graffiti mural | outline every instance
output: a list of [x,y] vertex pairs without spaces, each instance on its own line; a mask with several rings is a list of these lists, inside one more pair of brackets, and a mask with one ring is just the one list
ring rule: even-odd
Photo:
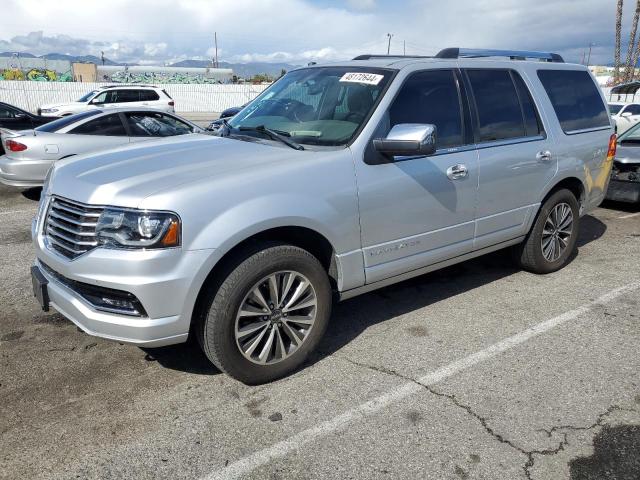
[[166,67],[150,66],[131,66],[127,67],[117,66],[99,66],[97,67],[98,77],[98,81],[114,83],[170,84],[209,84],[230,83],[233,73],[231,69],[195,68]]
[[49,61],[39,58],[34,58],[22,59],[18,57],[0,57],[0,80],[27,81],[50,82],[68,82],[73,81],[71,69],[71,63],[66,61]]

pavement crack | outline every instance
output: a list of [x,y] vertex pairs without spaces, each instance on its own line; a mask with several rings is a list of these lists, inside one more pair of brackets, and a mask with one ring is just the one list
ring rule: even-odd
[[552,437],[553,433],[560,431],[587,431],[604,425],[604,420],[614,412],[619,411],[636,412],[636,409],[624,408],[617,405],[612,405],[604,412],[598,415],[595,422],[593,424],[586,426],[560,425],[556,425],[549,429],[542,429],[538,430],[546,433],[548,437]]
[[509,447],[526,456],[527,460],[523,466],[524,475],[527,480],[532,480],[531,470],[535,462],[535,455],[546,456],[551,456],[563,451],[568,443],[567,434],[563,432],[563,438],[555,448],[538,450],[527,450],[521,447],[494,430],[488,422],[487,418],[479,414],[470,406],[461,402],[455,395],[441,392],[431,386],[413,378],[386,367],[373,366],[365,363],[358,362],[346,357],[340,357],[349,363],[361,367],[409,381],[422,387],[433,395],[446,399],[452,403],[458,408],[462,409],[470,416],[479,422],[483,429],[497,441]]

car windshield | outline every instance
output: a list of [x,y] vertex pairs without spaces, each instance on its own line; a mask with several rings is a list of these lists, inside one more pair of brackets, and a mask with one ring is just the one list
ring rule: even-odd
[[228,123],[230,129],[220,129],[220,135],[234,134],[266,137],[263,127],[290,138],[296,143],[329,146],[338,146],[347,144],[369,116],[393,74],[391,70],[361,67],[325,67],[302,69],[290,72],[280,79],[231,119]]
[[636,144],[640,144],[640,124],[636,124],[636,125],[632,127],[619,136],[618,141],[619,144],[628,144],[632,143]]
[[77,100],[79,102],[87,102],[93,96],[98,92],[94,90],[86,94]]
[[60,119],[50,122],[36,128],[35,131],[42,132],[47,132],[51,133],[56,132],[80,120],[102,113],[101,110],[96,109],[88,111],[60,118]]
[[616,114],[621,110],[624,105],[614,104],[608,104],[611,115],[615,115]]

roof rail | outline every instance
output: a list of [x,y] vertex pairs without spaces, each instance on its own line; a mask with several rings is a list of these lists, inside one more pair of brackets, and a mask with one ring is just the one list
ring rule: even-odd
[[468,58],[493,57],[508,57],[513,60],[524,60],[528,58],[541,60],[549,62],[553,62],[564,63],[564,59],[559,54],[547,52],[528,51],[508,50],[480,49],[456,48],[446,48],[437,53],[435,58],[447,59]]
[[407,58],[407,59],[414,58],[431,58],[433,57],[426,56],[404,55],[395,55],[373,54],[365,54],[354,57],[352,60],[364,60],[377,59],[381,59],[390,58],[388,59],[398,58],[402,59]]
[[117,84],[100,87],[103,89],[119,88],[126,87],[143,87],[154,88],[158,88],[157,86],[148,84],[139,84],[119,83],[121,84]]

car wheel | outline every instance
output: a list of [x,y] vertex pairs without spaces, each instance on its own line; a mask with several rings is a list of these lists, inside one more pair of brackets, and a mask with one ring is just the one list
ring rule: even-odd
[[274,245],[242,257],[215,291],[211,291],[205,301],[205,309],[197,333],[201,347],[211,362],[224,372],[246,384],[260,384],[280,378],[290,373],[302,364],[308,355],[317,345],[325,331],[330,317],[332,304],[331,288],[326,271],[315,257],[303,249],[290,245]]
[[554,272],[564,267],[568,262],[575,251],[577,238],[579,230],[579,208],[577,199],[572,192],[565,188],[554,193],[545,201],[540,210],[534,224],[525,241],[515,249],[516,259],[522,268],[532,272],[542,274]]

